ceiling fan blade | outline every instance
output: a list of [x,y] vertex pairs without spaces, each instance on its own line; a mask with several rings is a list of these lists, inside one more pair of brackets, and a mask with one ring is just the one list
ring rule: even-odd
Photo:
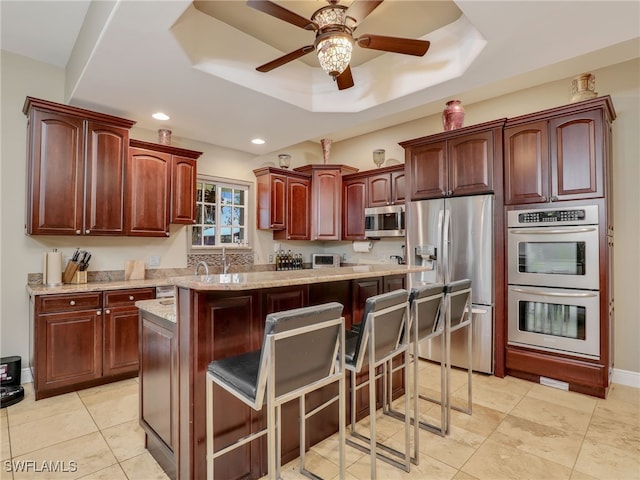
[[268,72],[274,69],[303,56],[312,51],[314,51],[313,45],[307,45],[274,60],[256,68],[257,71],[263,72]]
[[354,83],[351,71],[350,66],[348,66],[336,79],[339,91],[350,88],[354,86]]
[[429,48],[431,42],[422,40],[393,37],[369,34],[365,34],[356,39],[357,44],[361,47],[371,49],[418,56],[423,56]]
[[246,4],[250,7],[304,29],[314,31],[318,29],[318,25],[314,22],[271,1],[267,0],[248,0]]
[[354,19],[358,25],[363,20],[376,8],[384,1],[382,0],[354,0],[352,4],[347,8],[346,15]]

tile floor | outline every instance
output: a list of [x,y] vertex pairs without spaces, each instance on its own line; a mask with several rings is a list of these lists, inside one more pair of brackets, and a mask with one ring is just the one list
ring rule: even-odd
[[[503,379],[474,373],[473,382],[473,416],[452,411],[452,433],[445,439],[425,431],[420,432],[420,466],[413,466],[409,475],[380,461],[377,466],[379,479],[442,479],[473,480],[530,479],[613,480],[640,479],[640,389],[613,384],[606,400],[563,391],[509,377]],[[138,387],[137,378],[34,402],[31,384],[25,386],[26,399],[16,405],[0,410],[2,468],[0,479],[56,479],[60,478],[149,480],[168,478],[144,448],[144,435],[138,424]],[[336,478],[338,471],[335,435],[316,446],[307,454],[307,468],[327,479]],[[369,457],[347,445],[347,480],[369,478]],[[379,440],[401,447],[403,435],[401,422],[379,414],[377,423]],[[421,392],[431,396],[439,395],[439,369],[422,360],[419,365]],[[466,372],[452,371],[453,398],[462,404],[466,394]],[[439,406],[421,401],[421,416],[433,423],[439,420]],[[301,478],[296,460],[282,467],[285,480]],[[43,472],[45,465],[57,467],[67,472]],[[369,423],[365,418],[358,426],[365,434]],[[16,469],[19,461],[30,468]]]

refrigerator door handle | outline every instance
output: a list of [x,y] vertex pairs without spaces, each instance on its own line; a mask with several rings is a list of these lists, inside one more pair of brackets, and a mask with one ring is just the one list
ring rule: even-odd
[[444,222],[442,230],[442,260],[443,278],[443,282],[446,284],[450,282],[450,272],[451,268],[450,261],[450,239],[451,213],[449,209],[445,207],[444,214]]

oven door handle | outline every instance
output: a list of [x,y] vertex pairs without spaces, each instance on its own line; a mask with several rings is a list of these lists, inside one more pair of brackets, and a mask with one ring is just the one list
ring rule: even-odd
[[596,227],[589,227],[585,228],[561,229],[527,229],[520,229],[516,230],[514,229],[510,229],[510,234],[563,234],[582,233],[596,231]]
[[541,296],[562,297],[587,298],[585,297],[595,297],[598,295],[590,292],[578,293],[570,293],[548,292],[544,292],[538,291],[519,288],[510,288],[515,292],[528,294]]

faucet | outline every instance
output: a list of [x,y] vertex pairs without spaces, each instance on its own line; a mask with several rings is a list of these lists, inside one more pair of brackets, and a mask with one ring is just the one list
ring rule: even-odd
[[222,256],[221,261],[223,269],[223,274],[227,274],[230,266],[231,264],[231,260],[226,258],[226,248],[222,246]]
[[391,254],[390,259],[394,259],[396,260],[398,264],[402,265],[405,264],[405,261],[403,257],[399,255],[392,255]]
[[209,271],[207,263],[204,261],[199,261],[196,266],[195,268],[194,275],[198,275],[199,268],[202,266],[203,268],[204,266],[205,274],[205,275],[209,276]]

